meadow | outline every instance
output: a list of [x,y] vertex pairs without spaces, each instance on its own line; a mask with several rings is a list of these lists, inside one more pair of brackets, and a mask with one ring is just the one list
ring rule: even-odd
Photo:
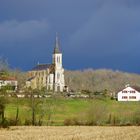
[[[57,126],[68,125],[139,125],[140,123],[140,103],[138,102],[120,102],[106,98],[92,99],[76,99],[66,98],[68,99],[62,98],[50,98],[48,99],[45,98],[41,99],[35,99],[34,102],[35,114],[35,118],[36,122],[42,121],[41,125],[53,125]],[[7,103],[6,106],[5,112],[5,116],[7,120],[13,120],[16,118],[17,108],[19,109],[18,111],[18,115],[19,125],[30,125],[32,116],[32,104],[31,99],[25,99],[9,98]]]
[[14,127],[9,127],[11,128],[7,130],[5,129],[0,129],[0,140],[139,140],[140,138],[140,128],[135,126],[127,127],[111,127],[93,126],[50,126],[40,126],[42,127],[35,126],[37,127],[29,126],[18,126]]

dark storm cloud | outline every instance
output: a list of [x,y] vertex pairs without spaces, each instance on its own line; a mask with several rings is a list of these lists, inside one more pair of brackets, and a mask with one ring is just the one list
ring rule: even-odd
[[46,34],[48,27],[48,26],[47,22],[42,20],[42,21],[33,20],[27,21],[19,22],[15,20],[8,20],[10,21],[5,21],[0,23],[0,42],[6,43],[4,42],[15,42],[26,41],[31,39],[36,38],[43,34]]
[[102,7],[97,10],[89,19],[89,20],[74,33],[70,41],[70,42],[74,43],[72,45],[73,47],[75,43],[75,48],[73,49],[79,49],[81,48],[89,50],[97,51],[99,53],[96,55],[100,55],[99,51],[104,50],[104,52],[109,53],[117,53],[121,52],[128,51],[135,48],[139,49],[140,42],[138,38],[140,38],[140,16],[139,18],[140,13],[140,9],[136,7],[139,5],[136,5],[135,7],[134,3],[130,4],[130,2],[126,3],[121,2],[117,1],[118,2],[107,2],[102,5]]
[[[39,59],[45,63],[47,57],[51,55],[52,47],[54,44],[55,32],[58,31],[60,35],[60,37],[65,59],[64,60],[64,65],[68,68],[72,68],[76,69],[88,67],[100,68],[104,67],[125,70],[129,71],[140,72],[137,61],[140,54],[140,40],[139,42],[140,34],[140,0],[11,0],[0,0],[0,43],[1,53],[7,57],[8,57],[12,64],[16,66],[17,65],[23,66],[24,64],[24,68],[30,67],[30,64],[34,62],[35,58]],[[19,61],[26,53],[26,59],[24,56],[24,60],[17,62],[14,53],[18,51]],[[13,49],[13,53],[7,51],[4,47],[6,48],[8,47]],[[17,47],[17,46],[21,46],[23,50],[21,54]],[[26,48],[28,48],[29,56],[27,54]],[[73,60],[75,63],[74,65]]]

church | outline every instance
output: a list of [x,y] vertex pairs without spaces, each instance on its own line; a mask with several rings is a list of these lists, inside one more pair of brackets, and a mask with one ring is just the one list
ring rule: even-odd
[[54,50],[52,56],[52,64],[37,64],[33,69],[28,72],[28,80],[26,82],[26,87],[29,88],[33,89],[37,89],[41,90],[41,89],[45,88],[49,91],[60,92],[66,91],[65,90],[66,85],[65,87],[64,73],[64,69],[62,65],[62,52],[60,51],[59,40],[57,34],[56,37]]

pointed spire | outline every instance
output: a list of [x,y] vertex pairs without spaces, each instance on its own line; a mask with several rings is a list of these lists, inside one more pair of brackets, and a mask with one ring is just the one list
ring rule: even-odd
[[59,47],[59,42],[58,33],[56,33],[56,38],[55,43],[54,54],[59,53],[61,53]]
[[56,37],[55,44],[55,48],[59,48],[59,44],[58,33],[56,31]]

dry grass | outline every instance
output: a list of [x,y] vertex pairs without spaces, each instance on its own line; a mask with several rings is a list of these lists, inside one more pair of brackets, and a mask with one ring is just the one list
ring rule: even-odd
[[0,129],[0,140],[139,140],[140,138],[140,128],[138,127],[97,127],[89,127],[73,126],[55,127],[51,126],[47,127],[28,127],[22,126],[24,127],[12,127],[8,130],[2,129]]

